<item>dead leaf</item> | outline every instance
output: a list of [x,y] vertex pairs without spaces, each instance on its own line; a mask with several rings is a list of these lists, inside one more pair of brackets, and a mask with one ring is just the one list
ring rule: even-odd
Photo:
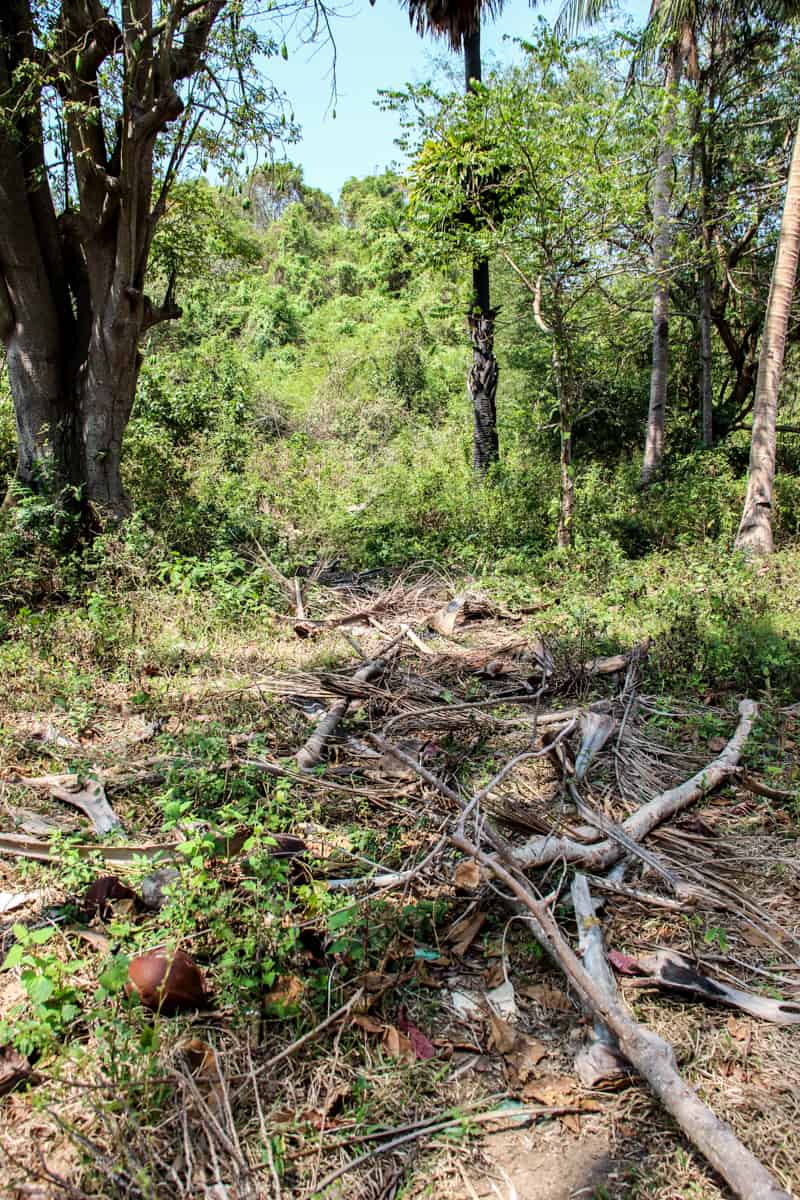
[[30,1076],[31,1068],[28,1059],[10,1045],[6,1045],[0,1048],[0,1095],[4,1095],[23,1082]]
[[571,1076],[552,1074],[548,1074],[528,1082],[523,1089],[522,1095],[525,1100],[533,1100],[549,1107],[563,1106],[572,1103],[576,1088],[576,1082]]
[[367,972],[363,977],[363,985],[368,993],[373,994],[379,994],[394,986],[398,979],[398,973],[393,973]]
[[561,1125],[569,1131],[577,1135],[581,1133],[581,1124],[579,1114],[562,1114],[559,1118]]
[[519,1013],[513,985],[511,980],[504,979],[503,983],[486,993],[486,1000],[492,1012],[505,1019],[514,1019],[518,1017]]
[[101,953],[110,953],[112,945],[111,940],[103,934],[93,930],[83,929],[76,931],[78,938],[84,941]]
[[0,892],[0,914],[11,912],[23,906],[28,903],[39,899],[42,893],[38,892],[18,893]]
[[726,1028],[729,1034],[737,1041],[748,1041],[751,1035],[751,1029],[749,1023],[742,1019],[731,1016],[726,1020]]
[[396,1026],[390,1025],[385,1028],[383,1036],[383,1048],[389,1056],[412,1065],[416,1060],[416,1055],[410,1039],[399,1031]]
[[470,858],[463,860],[457,864],[453,877],[455,886],[462,889],[469,890],[474,890],[479,886],[481,879],[481,874],[479,865],[475,859]]
[[286,1007],[298,1003],[304,994],[305,986],[302,980],[296,975],[278,976],[274,985],[266,994],[265,999],[271,1004]]
[[565,993],[546,984],[535,985],[521,984],[518,989],[521,994],[533,1000],[547,1010],[571,1012],[573,1007]]
[[492,989],[501,985],[505,978],[504,968],[502,960],[496,960],[483,975],[488,988]]
[[461,623],[464,618],[464,608],[467,597],[462,595],[456,597],[430,617],[428,621],[429,626],[436,632],[448,638],[452,636],[457,624]]
[[641,975],[644,973],[639,963],[631,957],[615,950],[609,950],[607,953],[607,959],[614,969],[621,974],[634,976]]
[[446,940],[451,943],[455,954],[462,957],[469,948],[486,920],[486,914],[482,912],[477,912],[469,920],[457,922],[447,931]]
[[721,737],[713,737],[708,742],[708,747],[709,751],[716,754],[724,750],[727,743],[725,739]]
[[358,1014],[352,1018],[352,1023],[366,1032],[374,1034],[383,1033],[386,1027],[384,1023],[380,1022],[368,1014]]
[[488,1043],[490,1048],[503,1055],[510,1054],[514,1048],[516,1040],[516,1032],[509,1022],[491,1012],[489,1019],[490,1030]]
[[401,1008],[398,1020],[398,1026],[401,1032],[407,1036],[413,1048],[416,1058],[422,1060],[427,1060],[435,1057],[435,1048],[425,1034],[421,1032],[415,1024],[408,1019],[405,1008]]
[[516,1086],[524,1085],[533,1073],[538,1064],[547,1055],[547,1048],[538,1040],[525,1034],[518,1033],[514,1042],[513,1050],[506,1060]]

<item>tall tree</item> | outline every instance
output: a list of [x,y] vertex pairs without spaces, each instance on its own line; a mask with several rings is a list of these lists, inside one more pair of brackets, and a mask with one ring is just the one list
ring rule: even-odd
[[735,543],[737,548],[756,554],[768,555],[773,551],[772,521],[778,399],[789,320],[800,252],[800,124],[797,125],[777,249],[764,323],[756,385],[747,490],[743,512]]
[[659,135],[659,149],[653,185],[653,242],[652,265],[653,276],[652,351],[650,390],[644,453],[641,475],[641,484],[648,485],[661,469],[664,448],[669,356],[669,316],[671,256],[674,237],[674,223],[671,207],[675,161],[674,144],[678,95],[688,48],[686,39],[682,37],[669,42],[664,55],[664,98]]
[[200,171],[212,157],[220,170],[239,162],[245,145],[258,145],[278,131],[281,118],[279,96],[257,76],[258,58],[278,51],[281,42],[246,25],[247,0],[113,0],[4,0],[0,8],[0,335],[4,340],[18,432],[17,479],[32,487],[69,488],[94,510],[118,519],[129,509],[120,474],[122,442],[134,400],[143,336],[157,323],[180,316],[170,278],[159,303],[146,294],[151,246],[175,179],[191,163]]
[[[491,306],[489,268],[488,260],[482,257],[473,263],[473,298],[467,317],[473,352],[467,383],[473,411],[473,467],[482,475],[499,458],[499,445],[496,411],[496,400],[499,372],[494,350],[494,331],[496,312]],[[410,18],[420,34],[430,31],[447,37],[454,49],[464,52],[465,88],[467,93],[475,91],[482,79],[480,27],[482,13],[498,13],[503,5],[501,0],[406,0]]]

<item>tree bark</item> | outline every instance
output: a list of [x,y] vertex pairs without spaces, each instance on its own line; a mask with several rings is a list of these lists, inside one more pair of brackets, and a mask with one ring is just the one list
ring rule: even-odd
[[[119,519],[129,510],[119,473],[123,438],[132,409],[140,363],[139,341],[150,325],[181,315],[169,290],[161,308],[143,295],[145,272],[155,227],[164,205],[153,205],[153,160],[157,136],[183,109],[173,83],[197,69],[209,32],[226,0],[210,0],[186,13],[174,7],[156,30],[150,0],[125,0],[120,29],[99,0],[62,0],[55,22],[53,46],[36,46],[30,0],[7,0],[0,8],[0,335],[5,345],[18,434],[17,480],[28,487],[58,495],[66,488],[95,516]],[[55,89],[66,129],[77,197],[66,197],[65,211],[57,218],[49,183],[42,116],[43,92]],[[99,72],[108,57],[116,57],[124,73],[121,114],[113,138],[104,130]],[[167,165],[165,190],[174,174],[174,162]]]
[[557,543],[560,548],[570,548],[573,540],[574,489],[572,473],[572,438],[574,409],[572,393],[572,382],[563,349],[559,344],[559,338],[556,332],[553,342],[553,363],[559,410],[560,456],[560,498]]
[[[489,265],[485,259],[473,264],[473,305],[468,316],[468,324],[473,350],[473,361],[468,374],[467,385],[473,411],[473,467],[477,473],[484,474],[499,458],[499,445],[496,414],[496,397],[499,371],[494,352],[494,323],[496,314],[491,307],[490,294]],[[480,27],[464,37],[465,91],[470,92],[481,80],[481,54]]]
[[482,475],[499,458],[499,449],[496,416],[496,397],[498,377],[498,364],[493,352],[494,324],[494,311],[471,313],[468,318],[469,328],[473,351],[473,359],[468,376],[468,388],[473,410],[473,468]]
[[665,103],[660,135],[660,148],[655,172],[653,206],[653,266],[654,278],[651,382],[644,457],[641,475],[642,485],[648,485],[661,469],[663,459],[668,377],[669,337],[669,265],[673,241],[673,224],[670,211],[674,162],[672,141],[675,129],[677,93],[683,69],[684,51],[679,41],[670,46],[665,76]]
[[773,552],[772,514],[776,448],[776,425],[779,389],[800,246],[800,123],[798,123],[790,166],[779,240],[767,304],[756,386],[747,491],[735,546],[752,554],[767,555]]
[[706,449],[713,445],[713,412],[712,299],[711,231],[708,219],[708,197],[710,185],[708,157],[704,141],[700,148],[701,165],[700,214],[703,255],[700,283],[699,325],[701,360],[701,428],[702,444]]

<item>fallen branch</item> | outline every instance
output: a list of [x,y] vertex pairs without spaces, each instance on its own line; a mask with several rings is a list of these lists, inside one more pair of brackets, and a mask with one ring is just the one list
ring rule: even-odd
[[[739,703],[740,718],[735,733],[716,759],[685,782],[656,796],[621,823],[620,828],[634,843],[640,841],[657,826],[683,810],[715,788],[734,773],[757,712],[757,705],[746,698]],[[514,849],[514,862],[517,867],[524,869],[546,865],[559,859],[580,864],[593,871],[603,870],[612,865],[626,850],[612,838],[588,846],[565,837],[539,836]]]
[[[320,720],[315,729],[296,756],[296,761],[302,770],[309,770],[320,762],[328,742],[346,714],[350,704],[350,697],[345,697],[335,702]],[[381,675],[386,668],[389,656],[406,634],[402,633],[382,651],[380,656],[367,662],[352,677],[353,683],[367,683]]]
[[[736,1196],[748,1200],[790,1200],[789,1193],[782,1189],[763,1165],[738,1139],[732,1129],[718,1118],[680,1076],[670,1045],[634,1021],[608,982],[594,979],[578,959],[544,902],[535,897],[528,883],[520,881],[494,856],[487,854],[458,832],[451,835],[453,845],[485,866],[530,912],[532,929],[572,983],[581,999],[614,1035],[624,1056],[645,1080],[653,1092],[693,1144],[726,1181]],[[744,702],[748,706],[747,716],[751,723],[754,705]]]
[[781,1025],[800,1024],[800,1003],[773,999],[739,989],[721,981],[712,979],[698,971],[686,957],[673,951],[660,951],[653,954],[640,957],[631,963],[630,972],[656,984],[663,989],[697,996],[708,1001],[736,1008],[762,1020]]
[[338,1168],[325,1177],[311,1194],[318,1195],[343,1176],[358,1167],[378,1156],[392,1151],[404,1144],[436,1133],[470,1124],[482,1124],[497,1121],[519,1123],[521,1119],[525,1120],[536,1117],[555,1117],[586,1111],[577,1105],[556,1107],[530,1106],[457,1117],[433,1123],[427,1122],[412,1130],[377,1146]]

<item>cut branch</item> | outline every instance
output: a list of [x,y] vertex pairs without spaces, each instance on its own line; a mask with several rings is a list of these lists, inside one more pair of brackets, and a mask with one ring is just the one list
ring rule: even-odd
[[[734,773],[757,712],[757,705],[746,698],[739,705],[740,718],[735,733],[724,749],[714,761],[681,785],[659,794],[623,822],[620,827],[633,841],[639,841],[661,823],[680,812],[721,784]],[[626,851],[618,842],[608,839],[588,847],[569,838],[544,836],[534,838],[516,849],[514,853],[515,864],[522,869],[545,865],[560,859],[579,863],[592,870],[602,870],[612,865]]]
[[530,924],[537,937],[562,969],[582,1000],[616,1038],[623,1055],[639,1073],[691,1142],[742,1200],[790,1200],[789,1193],[783,1190],[759,1160],[740,1142],[731,1128],[717,1117],[687,1084],[678,1071],[671,1047],[650,1031],[635,1023],[607,979],[594,979],[580,962],[565,938],[545,903],[534,896],[527,881],[520,881],[493,856],[487,854],[460,833],[450,835],[453,845],[489,869],[513,894],[514,900],[522,903],[531,915]]

